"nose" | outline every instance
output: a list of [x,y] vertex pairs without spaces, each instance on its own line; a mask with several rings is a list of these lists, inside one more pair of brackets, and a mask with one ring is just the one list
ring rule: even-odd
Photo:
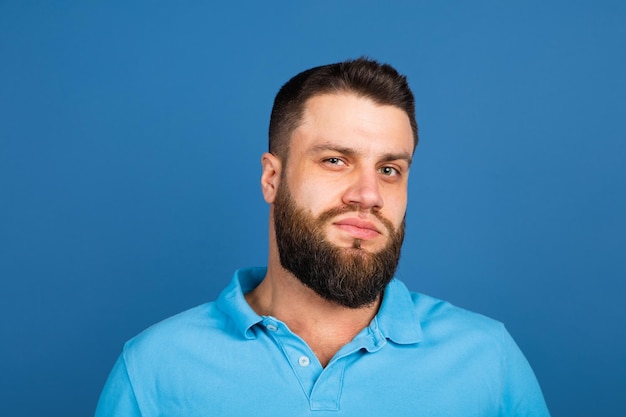
[[347,205],[358,205],[363,210],[378,210],[382,209],[384,202],[380,190],[378,174],[376,170],[369,171],[362,170],[353,173],[352,181],[342,196],[343,203]]

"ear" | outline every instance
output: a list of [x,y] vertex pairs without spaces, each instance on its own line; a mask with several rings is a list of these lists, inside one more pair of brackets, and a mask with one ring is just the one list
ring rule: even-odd
[[267,152],[262,155],[262,168],[261,183],[262,191],[265,201],[270,204],[274,202],[281,176],[282,164],[279,158],[270,153]]

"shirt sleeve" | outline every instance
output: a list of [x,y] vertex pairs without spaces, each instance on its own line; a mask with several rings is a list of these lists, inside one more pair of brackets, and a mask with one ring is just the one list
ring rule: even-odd
[[109,376],[101,394],[95,413],[95,417],[142,417],[127,370],[123,355],[120,355]]
[[533,371],[527,360],[509,333],[503,327],[503,353],[502,357],[503,365],[504,390],[499,413],[500,417],[550,417],[550,415],[539,384]]

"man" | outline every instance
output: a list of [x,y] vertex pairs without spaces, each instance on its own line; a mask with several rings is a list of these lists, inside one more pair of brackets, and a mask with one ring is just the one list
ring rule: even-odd
[[549,416],[540,388],[525,358],[500,323],[421,294],[409,292],[394,276],[403,239],[409,169],[418,138],[413,96],[405,79],[391,67],[365,58],[309,69],[285,83],[276,97],[270,121],[269,152],[262,156],[261,192],[270,207],[269,256],[267,268],[240,269],[216,302],[208,303],[157,324],[127,343],[107,382],[96,411],[96,416],[455,416]]

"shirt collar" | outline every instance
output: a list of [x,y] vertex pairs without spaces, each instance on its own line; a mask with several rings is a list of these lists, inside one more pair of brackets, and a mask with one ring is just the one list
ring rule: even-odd
[[[373,322],[383,337],[399,344],[411,344],[420,342],[422,338],[422,331],[411,294],[403,283],[394,278],[386,288],[380,308]],[[233,322],[235,329],[247,339],[255,339],[253,327],[264,319],[253,311],[245,299],[244,294],[254,289],[263,279],[266,273],[266,267],[243,268],[236,271],[229,285],[222,291],[217,300],[217,305]]]
[[262,321],[262,317],[257,314],[249,305],[245,299],[244,294],[253,290],[263,279],[266,273],[266,268],[262,267],[255,267],[251,268],[240,269],[235,272],[229,285],[222,291],[217,300],[217,305],[233,322],[235,329],[247,339],[254,339],[255,337],[253,326]]
[[381,305],[375,319],[378,329],[384,337],[398,344],[414,344],[422,341],[423,334],[415,306],[412,298],[412,294],[402,282],[394,278],[386,287]]

